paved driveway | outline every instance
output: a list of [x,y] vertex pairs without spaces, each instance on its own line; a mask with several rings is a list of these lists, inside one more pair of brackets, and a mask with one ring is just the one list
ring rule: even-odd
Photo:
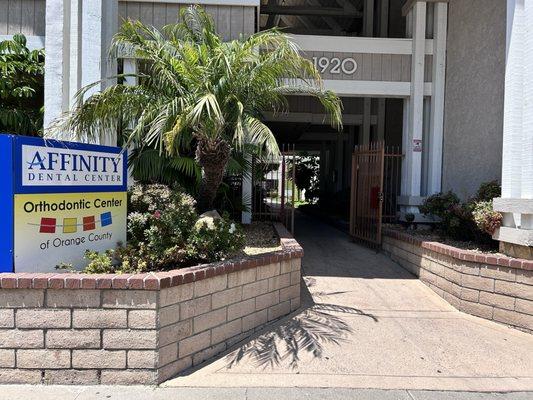
[[304,247],[303,274],[303,306],[301,310],[265,330],[255,337],[215,360],[165,383],[166,387],[280,387],[405,389],[416,390],[507,391],[533,390],[533,336],[504,326],[459,312],[439,297],[413,276],[383,255],[353,244],[343,232],[301,215],[298,220],[296,237]]

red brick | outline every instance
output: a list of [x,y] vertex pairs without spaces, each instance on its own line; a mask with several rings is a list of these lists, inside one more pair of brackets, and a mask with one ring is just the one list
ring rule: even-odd
[[158,279],[157,277],[152,275],[148,275],[144,280],[144,289],[151,290],[158,290],[160,287],[159,277]]
[[128,287],[131,289],[143,289],[144,282],[143,284],[144,278],[148,275],[146,274],[137,274],[130,276],[128,279]]
[[114,275],[110,274],[102,274],[102,275],[96,278],[96,287],[99,289],[111,289],[112,287],[112,281],[114,277]]
[[77,274],[66,274],[64,280],[65,278],[65,288],[70,289],[77,289],[81,288],[81,280],[79,275]]
[[0,275],[1,288],[6,289],[12,289],[17,288],[17,274],[13,273],[4,273]]
[[19,274],[17,286],[19,288],[23,288],[28,289],[32,287],[32,283],[34,275],[35,274],[27,273],[22,273],[20,274]]
[[84,275],[81,279],[81,287],[84,289],[96,289],[96,281],[95,277],[87,275]]
[[64,275],[62,274],[56,274],[49,278],[48,283],[48,287],[54,289],[60,289],[64,288]]
[[128,278],[133,275],[129,274],[122,274],[120,275],[115,275],[112,280],[112,288],[115,289],[124,289],[128,288]]

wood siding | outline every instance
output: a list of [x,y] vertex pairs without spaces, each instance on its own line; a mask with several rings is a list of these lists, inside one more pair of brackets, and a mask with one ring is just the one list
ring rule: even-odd
[[[255,33],[255,7],[232,6],[216,5],[205,5],[205,9],[209,15],[213,18],[217,29],[220,35],[226,40],[236,39],[242,34],[249,35]],[[133,2],[119,2],[119,24],[125,18],[137,19],[144,23],[160,28],[167,24],[175,22],[181,10],[189,6],[188,4],[163,3]]]
[[[389,54],[354,53],[307,51],[303,53],[304,57],[312,61],[314,57],[320,58],[325,57],[329,59],[338,58],[342,61],[347,58],[351,58],[355,60],[358,66],[356,71],[352,74],[345,74],[341,69],[340,73],[333,74],[328,70],[321,74],[323,79],[342,80],[384,81],[389,82],[409,82],[411,79],[411,55]],[[425,61],[425,82],[431,82],[432,70],[432,55],[427,55]]]
[[10,35],[20,33],[30,36],[45,36],[45,0],[0,0],[0,35]]

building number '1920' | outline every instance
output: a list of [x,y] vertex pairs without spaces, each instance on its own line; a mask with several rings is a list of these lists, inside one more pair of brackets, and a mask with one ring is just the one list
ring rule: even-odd
[[322,73],[328,72],[332,74],[340,74],[341,72],[347,75],[355,74],[358,66],[356,61],[352,58],[345,58],[341,59],[336,57],[332,58],[327,57],[323,56],[324,57],[313,57],[313,62],[316,68]]

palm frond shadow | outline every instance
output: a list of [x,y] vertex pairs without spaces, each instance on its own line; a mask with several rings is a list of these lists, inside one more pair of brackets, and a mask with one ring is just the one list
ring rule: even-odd
[[360,315],[370,318],[375,322],[379,322],[376,317],[356,308],[325,303],[318,303],[312,305],[297,315],[271,328],[266,332],[239,347],[235,352],[229,355],[228,369],[235,366],[245,359],[252,361],[259,367],[264,369],[278,365],[287,360],[289,365],[293,369],[299,365],[301,353],[309,353],[316,358],[322,358],[324,351],[324,346],[331,343],[338,345],[349,341],[349,336],[352,330],[342,317],[336,314]]

